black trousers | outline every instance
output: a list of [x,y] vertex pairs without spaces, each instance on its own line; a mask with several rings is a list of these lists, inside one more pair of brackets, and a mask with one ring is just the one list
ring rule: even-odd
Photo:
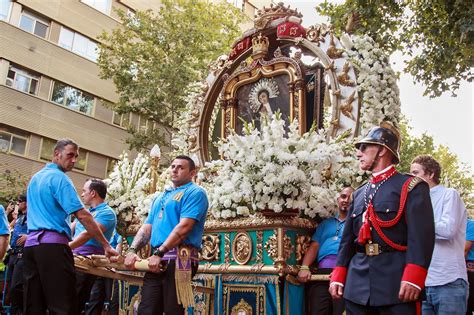
[[7,288],[9,288],[9,298],[11,306],[10,314],[13,315],[23,314],[23,278],[23,262],[22,253],[18,253],[10,255],[8,263],[7,272]]
[[30,315],[44,315],[48,309],[50,315],[77,315],[76,281],[74,265],[72,252],[69,246],[60,244],[40,244],[40,245],[29,247],[25,247],[23,256],[24,264],[24,304],[23,313]]
[[[184,314],[184,309],[177,301],[175,281],[175,262],[173,260],[169,262],[165,271],[160,273],[147,272],[144,277],[144,283],[142,289],[142,295],[141,302],[138,309],[138,315],[149,315],[164,314],[177,315]],[[197,263],[193,263],[192,268],[192,275],[194,276],[197,271],[198,265]]]
[[118,285],[118,281],[110,278],[97,277],[92,288],[90,295],[89,300],[85,308],[85,315],[101,315],[104,307],[104,302],[108,304],[107,311],[107,315],[118,315],[119,308],[118,297],[119,292]]
[[[361,305],[345,299],[346,313],[348,315],[408,315],[412,315],[421,314],[421,302],[403,303],[391,305],[383,306],[378,306],[378,307],[366,305]],[[420,313],[416,312],[419,308]]]
[[90,294],[97,276],[89,274],[76,271],[76,289],[78,305],[77,307],[79,315],[84,311],[86,304],[89,300]]
[[467,312],[466,314],[472,315],[472,314],[474,311],[474,271],[469,271],[467,272],[469,287],[469,293],[467,307]]
[[344,310],[344,299],[332,299],[332,298],[329,292],[329,281],[315,281],[310,283],[306,285],[307,295],[307,303],[308,309],[305,314],[318,315],[339,315],[343,314]]

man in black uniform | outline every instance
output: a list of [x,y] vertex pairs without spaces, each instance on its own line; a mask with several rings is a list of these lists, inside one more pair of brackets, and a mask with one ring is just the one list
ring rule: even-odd
[[357,155],[361,169],[373,172],[371,180],[357,189],[353,194],[353,200],[346,222],[339,250],[337,263],[331,277],[330,292],[333,298],[345,298],[347,314],[416,314],[419,307],[420,294],[423,289],[434,246],[434,221],[428,185],[419,178],[397,172],[393,164],[399,163],[399,132],[390,124],[385,122],[379,127],[372,128],[364,139],[356,143]]

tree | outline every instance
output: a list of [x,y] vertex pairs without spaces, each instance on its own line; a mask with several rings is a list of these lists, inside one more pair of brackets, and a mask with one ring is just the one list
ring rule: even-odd
[[471,175],[472,173],[470,168],[459,160],[456,154],[450,152],[448,147],[441,145],[438,146],[434,145],[433,137],[425,133],[419,137],[411,136],[411,128],[404,119],[400,124],[401,135],[402,139],[400,152],[401,154],[401,161],[399,167],[400,171],[409,173],[411,161],[417,156],[423,154],[427,154],[432,156],[440,163],[442,171],[441,174],[441,183],[445,185],[456,189],[460,194],[467,208],[474,209],[474,181]]
[[411,0],[405,1],[383,0],[347,0],[342,4],[332,4],[327,0],[316,8],[319,13],[329,17],[336,30],[342,30],[349,16],[356,12],[359,27],[356,32],[370,35],[374,40],[391,53],[395,50],[400,50],[409,57],[404,71],[410,73],[417,81],[422,83],[425,87],[424,95],[436,97],[447,91],[451,91],[454,95],[462,80],[473,81],[474,51],[474,7],[470,0]]
[[101,41],[98,63],[102,79],[112,79],[117,88],[120,100],[115,104],[110,104],[111,108],[119,114],[133,112],[144,116],[158,123],[161,128],[151,131],[140,130],[133,127],[128,128],[133,138],[127,140],[131,148],[142,149],[153,143],[168,145],[177,114],[186,107],[186,96],[190,91],[190,84],[203,78],[209,63],[227,50],[240,32],[238,24],[246,19],[236,8],[226,2],[212,4],[204,0],[163,0],[159,12],[155,13],[151,11],[137,12],[133,17],[119,11],[123,25],[109,34],[104,32],[100,37]]
[[26,192],[27,182],[28,184],[28,179],[17,170],[16,169],[10,170],[7,164],[2,164],[0,168],[5,170],[0,173],[0,204],[5,206],[11,201],[16,199],[20,193]]

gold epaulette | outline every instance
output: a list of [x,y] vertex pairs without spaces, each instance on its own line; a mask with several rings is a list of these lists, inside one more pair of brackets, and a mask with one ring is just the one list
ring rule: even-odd
[[415,176],[414,177],[411,181],[408,186],[408,192],[409,192],[414,189],[416,185],[424,181],[423,180],[423,179],[419,177]]

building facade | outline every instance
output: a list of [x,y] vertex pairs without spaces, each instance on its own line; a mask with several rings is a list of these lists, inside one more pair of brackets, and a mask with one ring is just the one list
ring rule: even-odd
[[[126,127],[129,123],[144,129],[157,128],[152,121],[134,114],[118,115],[105,105],[109,102],[114,102],[118,99],[113,82],[100,79],[97,64],[97,37],[104,31],[109,32],[120,25],[116,8],[131,14],[136,10],[159,9],[159,0],[152,0],[0,0],[0,171],[17,170],[28,178],[52,159],[52,146],[59,138],[73,138],[81,147],[79,160],[74,170],[69,173],[77,188],[82,187],[83,182],[89,177],[104,178],[112,168],[114,162],[127,147],[125,140],[128,136]],[[248,1],[229,1],[252,18],[256,12],[257,6]]]

